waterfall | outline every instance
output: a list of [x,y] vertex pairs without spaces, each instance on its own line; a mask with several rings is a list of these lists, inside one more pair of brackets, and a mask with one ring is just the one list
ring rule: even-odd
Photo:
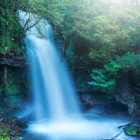
[[[33,96],[33,104],[34,112],[32,113],[36,120],[40,120],[46,118],[57,121],[58,120],[62,119],[60,120],[68,119],[71,114],[78,114],[79,112],[79,108],[77,102],[75,90],[72,80],[68,71],[68,69],[65,63],[61,61],[61,57],[55,45],[53,37],[52,28],[46,21],[42,20],[37,24],[37,25],[33,27],[27,32],[27,36],[25,41],[28,53],[28,60],[30,63],[30,68],[29,66],[31,77],[31,84]],[[24,22],[29,18],[27,13],[21,12],[20,16],[22,20],[23,16],[24,18]],[[34,19],[29,24],[33,24],[37,21]]]
[[[31,83],[31,87],[33,102],[29,109],[29,113],[35,121],[29,127],[28,131],[37,135],[38,133],[39,137],[34,140],[41,140],[39,139],[48,140],[90,140],[105,139],[112,138],[116,132],[118,135],[118,129],[116,129],[119,124],[121,125],[121,120],[116,120],[110,118],[105,120],[104,116],[100,117],[94,115],[94,121],[83,119],[82,115],[79,115],[80,113],[75,90],[74,85],[71,78],[67,68],[66,63],[61,61],[61,58],[59,52],[56,47],[54,42],[52,30],[51,26],[50,26],[46,20],[42,20],[36,25],[26,32],[26,37],[25,41],[28,53],[28,60],[30,64],[29,66]],[[21,25],[25,27],[27,20],[29,23],[29,27],[35,24],[39,18],[38,16],[20,11],[20,21]],[[39,135],[43,135],[43,138]]]

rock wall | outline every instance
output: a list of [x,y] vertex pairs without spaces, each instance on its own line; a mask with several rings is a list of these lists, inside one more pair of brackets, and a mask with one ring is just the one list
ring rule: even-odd
[[135,95],[132,88],[132,85],[131,85],[129,80],[127,76],[122,78],[117,82],[116,92],[115,97],[117,101],[122,103],[123,104],[127,105],[128,106],[128,110],[129,114],[131,114],[133,116],[137,115],[137,106],[135,98]]
[[140,97],[139,95],[140,93],[138,89],[139,89],[135,83],[133,82],[136,80],[135,73],[131,71],[130,70],[127,74],[120,79],[118,80],[116,88],[116,92],[115,96],[116,100],[123,104],[127,105],[128,107],[128,111],[131,116],[140,116]]
[[0,110],[11,108],[9,109],[18,109],[22,107],[24,103],[28,98],[28,79],[27,64],[26,60],[19,56],[16,56],[11,58],[6,56],[0,55]]

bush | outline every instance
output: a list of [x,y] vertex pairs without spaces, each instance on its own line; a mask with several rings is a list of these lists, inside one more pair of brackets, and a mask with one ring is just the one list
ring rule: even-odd
[[122,71],[122,67],[116,63],[112,61],[111,62],[105,65],[104,64],[104,69],[100,69],[92,70],[92,74],[90,75],[93,81],[87,83],[90,85],[92,85],[95,90],[102,92],[107,93],[107,97],[110,98],[112,97],[115,91],[116,85],[116,79],[120,78],[123,72]]

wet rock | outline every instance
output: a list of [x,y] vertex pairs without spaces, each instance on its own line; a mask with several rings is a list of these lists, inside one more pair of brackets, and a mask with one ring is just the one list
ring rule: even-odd
[[140,134],[140,128],[137,126],[131,125],[126,126],[125,128],[123,128],[126,134],[126,135],[131,136],[138,136],[136,135]]
[[56,38],[55,40],[55,44],[58,49],[59,49],[62,54],[64,54],[65,50],[65,44],[64,40],[60,38]]
[[81,96],[83,100],[83,101],[87,102],[92,100],[92,98],[93,98],[91,94],[85,94],[81,95]]
[[104,113],[105,111],[103,107],[94,107],[96,108],[89,109],[87,112],[87,113],[96,115],[100,115]]
[[136,116],[137,114],[137,105],[135,97],[136,99],[136,97],[133,90],[132,86],[129,81],[128,77],[127,76],[120,79],[117,85],[117,91],[115,95],[116,100],[119,102],[128,106],[128,111],[131,116]]
[[97,106],[98,105],[102,105],[103,103],[96,97],[92,94],[88,93],[83,93],[85,94],[81,94],[81,100],[80,98],[82,106],[86,109],[89,109]]
[[10,117],[8,118],[4,118],[0,121],[3,123],[10,125],[14,125],[15,127],[19,127],[21,129],[27,129],[29,125],[29,121],[27,121],[27,120],[23,118],[14,117]]
[[12,56],[14,55],[10,56],[7,56],[0,54],[0,65],[4,65],[18,67],[25,67],[29,64],[28,63],[23,56]]
[[102,99],[103,95],[100,93],[93,93],[95,94],[87,93],[83,93],[85,94],[81,94],[80,104],[81,104],[85,112],[86,111],[87,113],[96,114],[101,114],[116,115],[128,115],[128,106],[119,102],[118,102],[114,99],[107,101]]

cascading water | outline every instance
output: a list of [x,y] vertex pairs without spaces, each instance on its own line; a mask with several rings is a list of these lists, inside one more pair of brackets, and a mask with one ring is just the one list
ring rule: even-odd
[[[35,118],[36,120],[40,120],[44,118],[48,118],[56,121],[61,119],[62,120],[67,119],[69,114],[78,114],[79,112],[78,106],[76,101],[75,90],[71,79],[66,66],[64,62],[61,61],[61,58],[54,44],[51,26],[46,22],[42,20],[38,25],[33,27],[30,31],[27,32],[26,44],[28,52],[28,58],[30,63],[30,67],[31,79],[33,95],[34,103],[34,112]],[[34,22],[36,21],[32,21],[32,25]],[[37,37],[40,36],[41,38]],[[41,32],[42,34],[39,33]]]
[[[76,102],[74,88],[71,81],[66,67],[64,63],[60,62],[62,60],[61,59],[54,45],[51,26],[48,24],[49,25],[44,25],[45,27],[46,35],[46,39],[42,39],[37,37],[33,35],[28,36],[27,39],[26,43],[28,48],[28,54],[31,65],[30,64],[32,79],[32,87],[34,95],[34,105],[36,109],[35,110],[35,116],[37,120],[41,119],[44,117],[48,117],[52,119],[58,120],[59,119],[65,119],[69,116],[67,115],[73,113],[78,113],[78,106]],[[32,42],[32,47],[30,47],[30,43],[28,42]]]
[[[79,108],[76,100],[76,96],[74,87],[70,76],[66,66],[64,62],[61,62],[61,58],[54,44],[51,26],[42,19],[37,25],[33,27],[27,32],[27,36],[25,40],[28,52],[28,59],[30,63],[30,67],[31,81],[33,96],[33,104],[31,108],[31,113],[33,117],[36,121],[30,126],[29,131],[44,135],[46,136],[42,138],[40,137],[34,139],[39,140],[41,139],[46,140],[95,140],[100,139],[111,138],[116,133],[118,133],[117,126],[123,122],[122,121],[110,118],[106,118],[102,117],[94,116],[94,121],[90,121],[82,118],[80,114]],[[24,26],[26,22],[29,18],[34,17],[29,24],[32,26],[36,21],[38,17],[34,15],[30,15],[27,13],[20,11],[20,20],[22,26]],[[124,122],[127,122],[125,118]]]

